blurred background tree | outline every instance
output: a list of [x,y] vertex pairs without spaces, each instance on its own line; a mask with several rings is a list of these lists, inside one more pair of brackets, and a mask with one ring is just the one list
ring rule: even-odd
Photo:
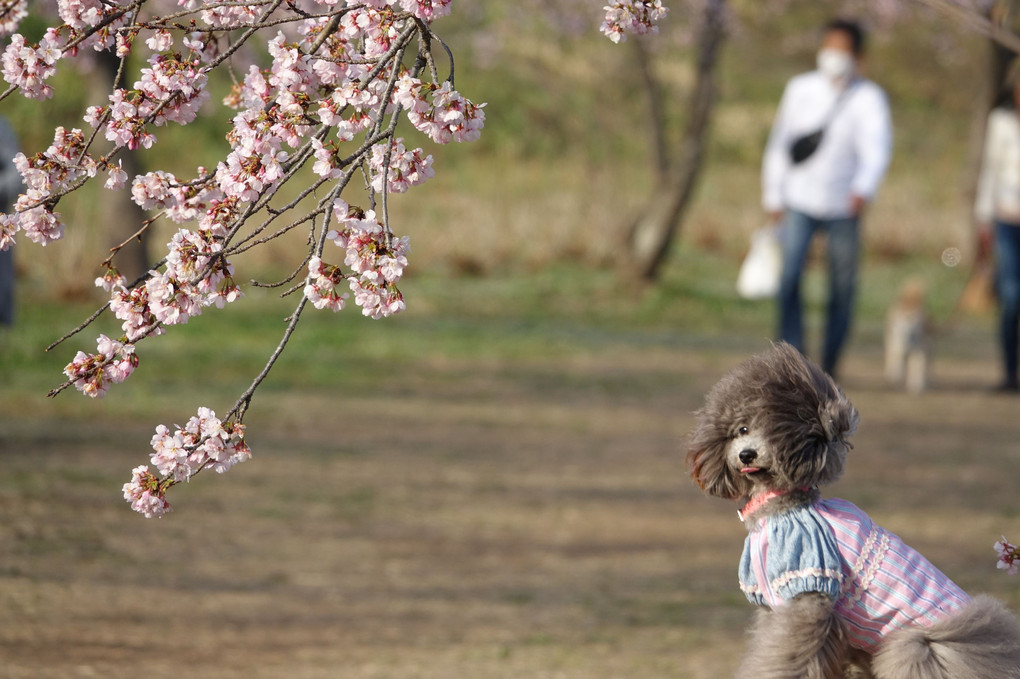
[[897,135],[896,161],[873,218],[869,245],[889,257],[968,244],[969,202],[983,122],[1012,51],[990,40],[975,18],[988,17],[1008,35],[1016,14],[1011,1],[976,3],[965,10],[966,22],[951,12],[961,6],[923,0],[907,4],[885,0],[769,2],[698,0],[673,4],[659,36],[630,42],[619,50],[598,42],[591,11],[582,11],[582,2],[562,0],[505,7],[481,3],[472,12],[470,52],[484,97],[492,102],[486,149],[501,161],[542,166],[533,179],[545,178],[550,201],[545,210],[534,209],[541,189],[526,189],[530,207],[511,204],[491,218],[494,230],[480,239],[515,231],[548,250],[524,252],[502,240],[486,261],[464,261],[470,255],[454,254],[455,264],[470,272],[490,268],[518,257],[541,262],[572,255],[646,279],[657,279],[681,223],[690,223],[690,238],[701,247],[740,249],[759,218],[757,174],[762,149],[782,87],[791,75],[812,68],[821,24],[835,15],[859,16],[871,31],[868,75],[885,87],[892,101]]

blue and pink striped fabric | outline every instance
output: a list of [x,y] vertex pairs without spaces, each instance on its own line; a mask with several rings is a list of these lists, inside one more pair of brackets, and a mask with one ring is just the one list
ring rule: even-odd
[[885,635],[909,625],[927,627],[968,603],[970,599],[962,590],[918,552],[908,546],[896,535],[876,525],[862,510],[846,500],[828,499],[760,519],[747,537],[740,567],[741,588],[753,603],[774,608],[803,592],[823,592],[835,601],[835,609],[846,622],[851,645],[872,653]]

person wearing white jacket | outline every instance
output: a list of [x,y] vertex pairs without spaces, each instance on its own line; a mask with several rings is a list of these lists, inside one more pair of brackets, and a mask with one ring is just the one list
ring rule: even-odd
[[994,250],[996,265],[996,289],[1000,307],[999,324],[999,338],[1002,357],[1003,379],[996,389],[1007,392],[1018,392],[1018,349],[1020,321],[1020,117],[1017,110],[1020,105],[1020,62],[1011,69],[1008,81],[1012,89],[1012,97],[1005,106],[997,107],[990,112],[986,127],[984,148],[975,204],[975,221],[978,227],[978,260],[986,260]]
[[838,19],[826,25],[815,70],[793,77],[784,90],[764,154],[762,174],[763,208],[780,227],[783,263],[778,297],[778,337],[805,353],[801,291],[801,279],[811,240],[818,231],[828,238],[829,300],[821,366],[833,376],[851,326],[856,291],[861,219],[866,205],[873,200],[891,159],[892,125],[887,99],[881,87],[859,74],[864,48],[864,30],[855,22]]

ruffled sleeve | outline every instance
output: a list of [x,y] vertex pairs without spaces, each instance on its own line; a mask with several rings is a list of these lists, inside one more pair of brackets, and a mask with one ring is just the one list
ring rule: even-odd
[[826,595],[834,601],[839,597],[844,579],[843,564],[835,538],[828,524],[813,508],[803,507],[770,517],[762,528],[766,533],[768,547],[763,560],[770,598],[773,606],[808,592],[818,592]]
[[739,581],[741,589],[751,603],[758,606],[767,606],[768,604],[758,583],[755,571],[757,570],[755,562],[757,557],[758,541],[753,538],[760,537],[752,533],[745,541],[744,548],[738,570]]

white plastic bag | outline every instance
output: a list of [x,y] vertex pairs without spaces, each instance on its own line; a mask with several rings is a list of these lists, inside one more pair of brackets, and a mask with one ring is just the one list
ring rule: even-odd
[[779,241],[778,227],[766,226],[758,229],[752,233],[750,249],[741,266],[736,285],[738,293],[742,298],[754,300],[774,297],[778,291],[782,265],[781,247]]

